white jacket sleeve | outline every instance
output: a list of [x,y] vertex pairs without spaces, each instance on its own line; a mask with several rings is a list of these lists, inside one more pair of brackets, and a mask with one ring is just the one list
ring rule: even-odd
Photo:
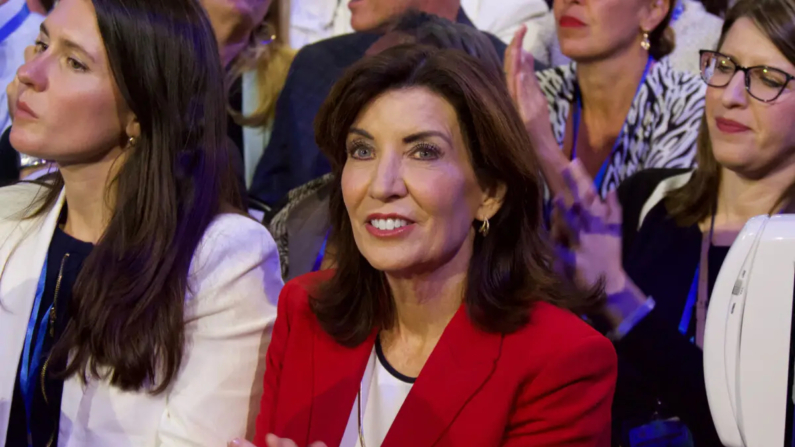
[[221,215],[209,226],[192,260],[188,294],[185,305],[185,351],[180,372],[168,391],[166,406],[160,422],[157,445],[165,447],[223,446],[235,436],[253,436],[254,422],[261,394],[266,352],[276,314],[276,304],[282,286],[277,249],[272,237],[264,227],[247,217],[236,215]]

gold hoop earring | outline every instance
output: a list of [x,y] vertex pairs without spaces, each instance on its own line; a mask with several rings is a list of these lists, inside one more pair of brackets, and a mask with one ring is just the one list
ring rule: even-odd
[[644,50],[649,51],[651,47],[651,45],[648,32],[643,31],[643,38],[641,42],[641,46]]
[[488,218],[484,218],[484,219],[481,226],[478,231],[485,238],[488,234],[490,229],[490,224]]
[[128,146],[131,147],[135,147],[137,143],[137,139],[135,137],[131,136],[128,140]]

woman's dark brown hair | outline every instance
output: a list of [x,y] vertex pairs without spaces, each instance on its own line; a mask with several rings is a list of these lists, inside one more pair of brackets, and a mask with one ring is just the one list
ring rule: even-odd
[[[107,197],[113,210],[109,225],[84,264],[75,284],[69,310],[70,320],[52,355],[53,364],[66,364],[64,376],[103,377],[105,371],[111,384],[125,390],[147,389],[156,394],[166,389],[178,373],[185,349],[184,310],[190,262],[206,228],[225,204],[239,207],[225,146],[226,120],[223,74],[213,31],[201,5],[195,0],[93,0],[100,32],[117,89],[139,121],[141,133],[135,146],[127,149],[128,157],[108,186]],[[63,178],[56,172],[53,187],[31,218],[46,213],[54,206],[63,186]]]
[[440,50],[429,47],[412,45],[395,47],[361,61],[348,70],[343,78],[337,83],[321,108],[315,124],[318,145],[330,160],[335,178],[330,196],[331,242],[336,248],[337,269],[333,277],[313,292],[312,308],[324,330],[343,345],[354,346],[364,341],[374,328],[390,328],[396,318],[394,304],[383,272],[375,270],[361,254],[354,240],[350,219],[344,203],[339,178],[347,159],[346,140],[350,128],[361,111],[379,96],[389,91],[411,88],[424,88],[444,98],[456,110],[476,176],[485,189],[503,183],[507,189],[502,207],[490,221],[492,230],[486,237],[476,236],[467,276],[464,300],[469,316],[480,327],[489,332],[509,333],[520,329],[531,317],[532,303],[544,301],[579,312],[597,303],[601,296],[598,292],[583,294],[567,286],[552,268],[553,255],[542,222],[543,187],[539,177],[539,166],[527,133],[510,98],[501,74],[460,50]]
[[[678,224],[684,226],[694,225],[711,215],[716,205],[720,181],[721,166],[715,158],[705,116],[702,121],[697,144],[697,167],[688,183],[668,195],[665,200],[665,205],[670,215],[674,217]],[[739,0],[735,6],[730,9],[725,20],[717,48],[720,49],[724,42],[727,34],[736,21],[742,18],[749,18],[789,61],[795,65],[795,0]],[[772,212],[788,198],[795,196],[795,183],[784,192],[770,212]]]
[[673,52],[675,48],[675,36],[672,28],[670,28],[671,19],[676,5],[676,0],[669,0],[669,10],[662,22],[653,30],[649,34],[649,39],[650,45],[649,53],[655,60],[659,60]]

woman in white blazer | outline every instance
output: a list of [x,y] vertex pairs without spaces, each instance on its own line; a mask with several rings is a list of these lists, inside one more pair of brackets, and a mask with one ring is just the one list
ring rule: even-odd
[[35,47],[8,90],[15,122],[10,137],[15,148],[29,155],[53,161],[59,169],[38,183],[21,183],[0,190],[0,442],[9,447],[26,446],[124,447],[133,446],[211,446],[250,433],[259,399],[264,356],[281,284],[276,246],[267,231],[242,213],[226,154],[223,73],[211,27],[199,3],[191,0],[62,0],[45,21]]

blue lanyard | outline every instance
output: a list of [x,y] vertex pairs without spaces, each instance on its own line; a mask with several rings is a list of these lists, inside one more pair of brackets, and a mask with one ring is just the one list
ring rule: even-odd
[[[42,355],[42,350],[47,331],[48,318],[44,317],[39,324],[35,341],[31,347],[34,330],[45,288],[47,267],[47,259],[45,259],[44,265],[38,283],[33,308],[28,324],[23,351],[23,355],[19,378],[20,385],[25,406],[29,439],[31,434],[30,422],[31,418],[32,404],[36,381],[36,377]],[[52,304],[44,315],[46,316],[52,308]]]
[[[578,88],[575,89],[575,97],[576,105],[573,111],[573,123],[571,159],[574,160],[576,157],[576,150],[582,110],[582,97],[579,92]],[[597,191],[601,191],[601,187],[608,167],[611,163],[614,155],[622,139],[621,133],[616,140],[608,156],[603,163],[599,171],[593,180]],[[637,87],[635,95],[633,98],[633,103],[642,85],[643,85],[653,63],[653,58],[649,56],[643,75]],[[623,132],[623,124],[622,126],[622,134]]]
[[[689,290],[688,295],[683,314],[680,321],[679,330],[681,334],[686,335],[688,332],[698,294],[698,284],[701,266],[700,261],[696,268],[695,274]],[[690,341],[694,343],[694,339]]]
[[329,229],[326,233],[324,237],[322,245],[314,263],[312,271],[315,272],[320,270],[325,253],[328,239],[329,239],[329,235],[331,230]]
[[0,43],[4,42],[9,36],[19,28],[26,19],[30,13],[27,3],[25,1],[21,10],[15,15],[4,25],[0,29]]
[[[701,269],[703,268],[708,269],[708,265],[702,265],[703,261],[709,258],[703,254],[704,249],[703,246],[708,247],[705,249],[709,250],[709,245],[705,244],[702,244],[702,252],[689,291],[683,314],[680,321],[679,328],[680,333],[686,335],[689,329],[692,316],[694,312],[693,309],[698,300],[699,281],[701,276]],[[708,239],[710,245],[713,238],[714,230],[715,213],[713,213],[711,221]],[[695,341],[695,339],[691,339],[691,343]]]
[[[698,299],[699,283],[702,268],[708,269],[708,265],[705,266],[701,263],[709,258],[700,252],[700,259],[697,265],[694,276],[689,291],[683,314],[680,321],[679,330],[681,334],[686,335],[689,329],[692,316],[694,312],[694,307]],[[702,242],[702,252],[706,249],[708,251],[713,239],[714,231],[715,214],[713,211],[711,219],[710,227],[708,235],[707,244]],[[695,343],[695,337],[690,341]]]

